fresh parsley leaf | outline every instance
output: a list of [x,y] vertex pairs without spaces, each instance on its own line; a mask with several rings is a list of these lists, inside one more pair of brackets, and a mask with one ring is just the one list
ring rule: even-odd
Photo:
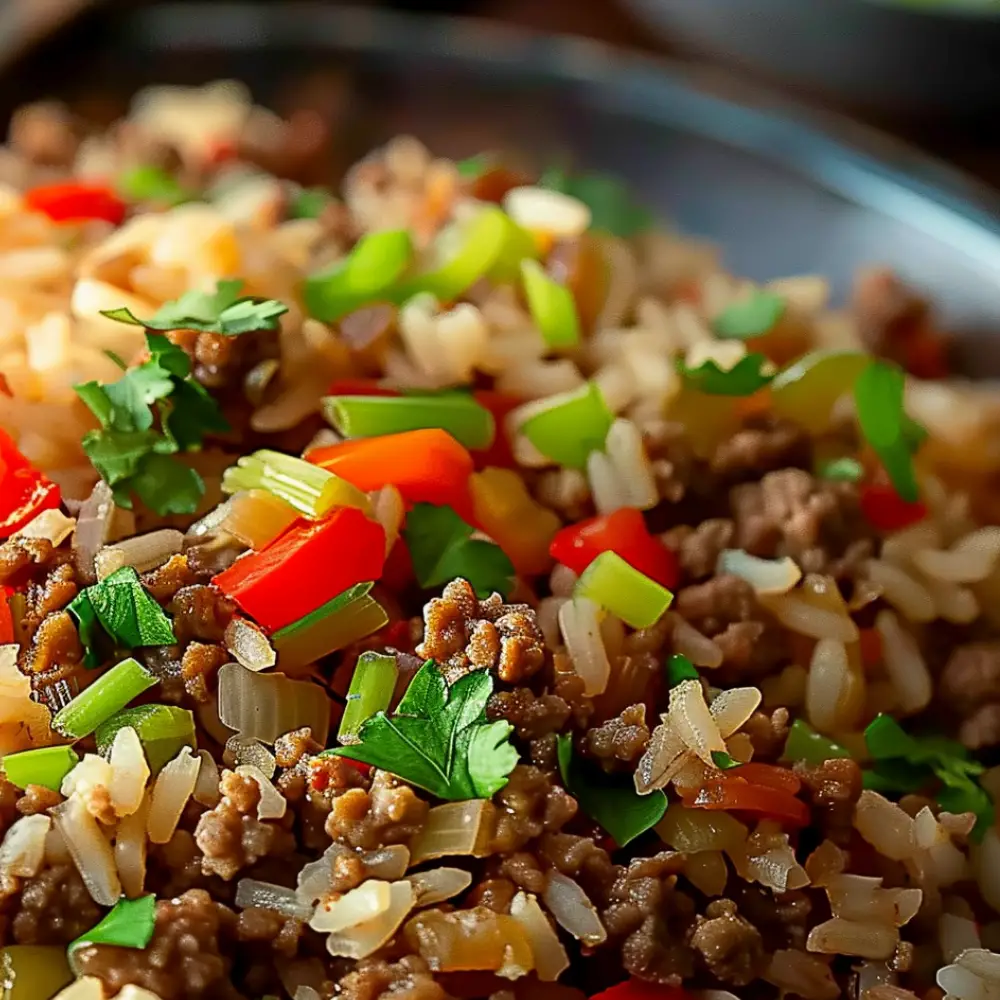
[[100,582],[81,591],[68,606],[68,610],[77,622],[80,640],[86,651],[85,665],[89,667],[98,666],[99,660],[94,648],[98,623],[117,646],[132,649],[137,647],[174,644],[176,640],[171,622],[158,603],[146,592],[134,568],[126,565]]
[[722,339],[738,339],[743,340],[764,335],[776,326],[785,313],[786,303],[784,297],[773,292],[758,289],[753,291],[751,295],[733,302],[714,319],[712,326],[716,336]]
[[129,486],[146,506],[163,516],[171,514],[191,514],[195,512],[205,491],[205,485],[200,475],[192,468],[173,456],[154,452],[146,455],[139,464],[137,471],[130,479]]
[[214,294],[193,290],[184,293],[179,299],[165,303],[150,319],[139,319],[127,308],[102,311],[103,315],[116,321],[162,331],[185,329],[234,336],[253,331],[278,330],[279,317],[288,311],[288,307],[279,301],[239,295],[244,283],[240,278],[218,281]]
[[687,657],[681,654],[672,654],[666,664],[669,687],[673,688],[685,680],[700,680],[700,676],[698,671]]
[[117,183],[118,191],[126,200],[134,202],[155,202],[162,205],[174,206],[194,199],[194,194],[182,185],[176,177],[161,167],[153,165],[141,165],[124,172],[119,178]]
[[317,219],[334,200],[333,196],[323,188],[300,188],[291,197],[288,204],[288,218],[293,219]]
[[513,565],[502,549],[493,542],[471,538],[474,529],[450,508],[418,502],[407,515],[404,536],[409,549],[416,577],[422,588],[430,589],[459,577],[467,579],[479,597],[486,597],[495,591],[507,598],[511,591],[515,574]]
[[539,186],[567,194],[585,203],[591,210],[593,229],[605,231],[614,235],[627,238],[651,227],[653,220],[651,213],[634,202],[626,186],[614,179],[600,174],[571,175],[560,169],[553,168],[546,171],[539,180]]
[[492,676],[485,670],[468,673],[449,686],[433,661],[428,659],[417,672],[392,716],[380,712],[363,722],[358,733],[359,743],[332,749],[326,753],[367,763],[385,770],[439,798],[452,801],[489,797],[504,786],[519,757],[508,739],[514,727],[503,720],[488,722],[484,711],[493,687]]
[[825,480],[858,483],[864,478],[864,468],[856,459],[849,457],[840,457],[824,464],[819,470],[819,477]]
[[730,756],[728,752],[720,751],[713,751],[711,754],[712,760],[716,767],[722,770],[727,770],[740,767],[741,763]]
[[150,354],[150,359],[178,379],[185,379],[191,374],[192,368],[191,360],[185,351],[169,340],[164,334],[147,332],[146,337],[147,348]]
[[758,353],[751,353],[740,359],[734,367],[728,370],[722,369],[715,360],[709,359],[695,368],[688,367],[681,359],[677,359],[677,368],[688,386],[706,394],[742,397],[751,395],[770,383],[774,377],[773,366],[765,355]]
[[[113,487],[118,487],[137,474],[142,461],[163,439],[154,431],[135,431],[93,430],[87,432],[82,439],[83,448],[89,459],[105,481]],[[128,489],[120,489],[116,492],[128,494]]]
[[611,836],[619,847],[623,847],[658,823],[667,810],[667,800],[663,790],[655,790],[651,794],[642,796],[636,792],[631,775],[609,774],[596,767],[587,765],[573,751],[571,734],[563,734],[558,737],[557,752],[560,771],[565,787],[577,800],[584,812],[602,826]]
[[118,429],[145,431],[152,427],[154,418],[152,404],[170,395],[174,388],[174,381],[169,372],[156,361],[150,361],[128,371],[116,382],[101,387],[112,408],[112,422]]
[[175,441],[179,450],[188,451],[201,447],[206,433],[226,433],[230,428],[213,397],[201,384],[191,379],[175,382],[174,389],[161,415],[164,432]]
[[133,899],[121,898],[97,925],[69,944],[67,953],[71,958],[78,949],[90,945],[106,945],[144,950],[151,941],[155,927],[156,896],[152,894]]

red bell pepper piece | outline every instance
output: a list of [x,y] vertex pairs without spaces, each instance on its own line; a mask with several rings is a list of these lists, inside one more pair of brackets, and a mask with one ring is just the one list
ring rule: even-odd
[[900,530],[923,520],[927,515],[927,507],[922,501],[910,502],[900,497],[893,486],[887,483],[873,483],[864,485],[860,492],[860,505],[863,513],[871,525],[880,531],[889,532]]
[[113,190],[105,185],[73,182],[63,182],[36,187],[26,192],[24,197],[27,208],[46,215],[54,221],[70,223],[100,219],[118,226],[125,219],[126,205]]
[[632,978],[591,996],[591,1000],[690,1000],[691,994],[682,987],[648,982]]
[[414,582],[414,572],[409,550],[403,538],[399,537],[394,544],[387,557],[381,579],[382,584],[390,590],[399,593]]
[[275,631],[303,617],[354,585],[379,578],[383,570],[385,551],[385,533],[381,525],[369,519],[358,509],[343,506],[322,520],[293,527],[260,551],[243,556],[230,567],[213,578],[213,583],[245,612],[271,631]]
[[61,501],[60,488],[32,465],[19,450],[11,437],[0,429],[0,540],[7,538],[26,525],[38,514],[47,509],[58,507]]
[[622,508],[610,514],[588,519],[560,530],[553,539],[549,549],[551,556],[578,574],[582,573],[597,556],[606,551],[613,551],[635,569],[671,590],[677,586],[679,579],[679,569],[676,555],[647,529],[640,511],[630,508]]
[[[709,779],[699,787],[679,789],[686,806],[693,808],[742,811],[769,816],[784,824],[800,827],[808,825],[810,818],[809,807],[791,791],[792,783],[789,779],[782,779],[772,773],[752,772],[746,777],[740,777],[745,768],[768,768],[768,772],[785,770],[767,765],[750,764]],[[787,772],[796,783],[799,779]]]
[[14,634],[12,613],[9,604],[9,600],[13,590],[6,586],[0,586],[0,645],[10,644],[15,641]]
[[347,378],[335,380],[329,385],[328,395],[355,395],[385,397],[397,397],[401,395],[397,390],[379,385],[375,379],[360,378]]

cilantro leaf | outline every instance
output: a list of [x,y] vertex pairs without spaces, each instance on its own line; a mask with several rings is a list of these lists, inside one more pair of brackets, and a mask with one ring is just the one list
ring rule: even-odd
[[333,196],[323,188],[300,188],[290,198],[287,211],[289,219],[317,219],[334,200]]
[[741,766],[741,762],[734,759],[728,752],[720,751],[712,751],[711,755],[714,765],[721,770],[727,770],[737,768]]
[[508,739],[514,727],[502,720],[487,722],[485,708],[494,684],[488,671],[471,671],[449,686],[433,660],[427,660],[417,672],[392,716],[380,711],[360,725],[358,743],[331,749],[325,753],[364,762],[388,771],[439,798],[454,801],[475,798],[488,798],[504,786],[519,757]]
[[515,573],[513,565],[502,549],[493,542],[471,538],[474,529],[450,508],[418,502],[407,515],[403,534],[409,549],[416,577],[422,588],[429,589],[460,577],[469,581],[479,597],[485,597],[495,591],[506,597],[510,594]]
[[209,392],[199,383],[191,379],[176,382],[168,403],[161,413],[162,421],[165,433],[174,440],[179,450],[187,451],[200,447],[206,433],[224,433],[230,430],[230,425],[222,415],[216,402]]
[[849,457],[840,457],[824,464],[818,471],[819,477],[825,480],[858,483],[864,478],[864,470],[861,464],[856,459]]
[[146,455],[141,461],[135,474],[131,477],[129,486],[146,506],[161,515],[194,513],[205,491],[205,485],[200,475],[192,468],[173,456],[154,452]]
[[651,227],[653,220],[651,213],[633,201],[627,187],[615,179],[598,174],[571,175],[560,169],[553,168],[546,171],[539,180],[539,186],[567,194],[583,202],[590,208],[592,217],[592,228],[627,238]]
[[574,754],[571,735],[563,734],[558,737],[557,752],[560,771],[565,786],[576,799],[584,812],[602,826],[611,836],[619,847],[623,847],[660,821],[667,809],[667,800],[663,790],[656,790],[648,795],[640,796],[635,790],[631,775],[611,775],[594,766],[588,766]]
[[776,293],[758,289],[753,291],[751,295],[733,302],[722,311],[712,322],[713,331],[720,339],[738,339],[743,340],[764,335],[770,331],[781,319],[785,313],[786,303],[784,297]]
[[191,360],[185,351],[172,342],[163,334],[147,332],[146,340],[151,359],[172,375],[179,379],[187,378],[191,373],[192,369]]
[[770,383],[774,377],[773,366],[765,355],[758,353],[751,353],[743,357],[729,370],[722,369],[715,360],[709,359],[694,368],[688,367],[681,359],[677,359],[677,368],[686,384],[695,389],[706,394],[742,397],[751,395]]
[[82,439],[82,446],[89,459],[105,481],[113,487],[125,482],[138,473],[140,464],[162,438],[153,430],[139,431],[93,430],[87,432]]
[[102,315],[117,321],[161,331],[184,329],[234,336],[253,331],[278,329],[280,316],[287,312],[287,306],[278,301],[239,295],[244,283],[241,279],[220,280],[213,294],[190,289],[176,300],[166,303],[149,319],[139,319],[127,308],[103,311]]
[[148,431],[153,425],[152,404],[170,395],[175,385],[169,372],[155,361],[150,361],[126,372],[118,381],[104,386],[103,391],[112,407],[112,424],[122,430]]
[[94,649],[98,623],[117,646],[129,649],[146,646],[175,644],[176,640],[170,619],[155,600],[146,592],[134,568],[126,565],[100,582],[81,591],[68,606],[68,610],[77,622],[80,639],[86,651],[85,664],[89,667],[98,665],[98,659]]
[[672,688],[686,680],[700,680],[700,674],[689,659],[681,654],[672,654],[667,662],[667,669],[668,685]]
[[121,898],[98,924],[69,944],[68,953],[70,960],[78,949],[91,945],[106,945],[139,949],[145,949],[151,941],[155,927],[156,896],[152,894],[133,899]]

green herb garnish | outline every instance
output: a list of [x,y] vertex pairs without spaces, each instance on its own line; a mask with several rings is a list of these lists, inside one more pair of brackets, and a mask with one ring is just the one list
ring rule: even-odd
[[433,661],[428,660],[417,672],[392,716],[382,711],[362,723],[357,735],[358,743],[329,750],[327,753],[367,763],[385,770],[439,798],[454,801],[476,798],[488,798],[504,786],[519,757],[508,739],[514,728],[504,720],[488,722],[484,711],[493,687],[492,676],[484,670],[467,673],[449,686]]
[[318,219],[326,209],[335,200],[329,192],[322,188],[300,188],[291,197],[288,204],[287,214],[290,219]]
[[468,580],[479,597],[486,597],[495,591],[507,597],[512,589],[515,570],[510,560],[500,547],[492,542],[471,537],[475,530],[450,508],[418,502],[407,515],[403,534],[409,549],[416,577],[422,588],[431,589],[459,577]]
[[667,799],[662,790],[656,790],[648,795],[638,795],[630,775],[612,775],[586,763],[573,753],[572,736],[564,733],[558,737],[557,750],[560,772],[566,788],[577,800],[584,812],[602,826],[611,836],[619,847],[623,847],[659,822],[667,808]]
[[475,180],[489,169],[495,161],[495,155],[487,152],[483,152],[456,162],[455,167],[460,177],[467,180]]
[[169,618],[158,604],[144,589],[134,568],[126,565],[98,583],[86,588],[78,594],[68,606],[68,610],[77,622],[81,642],[86,650],[85,664],[90,668],[99,665],[100,659],[94,649],[97,625],[101,626],[117,647],[129,649],[146,646],[171,645],[177,641]]
[[214,294],[193,290],[186,292],[176,300],[167,302],[149,319],[138,319],[126,308],[102,311],[103,315],[113,320],[154,330],[167,331],[183,329],[234,336],[256,331],[273,331],[278,329],[280,316],[288,311],[288,307],[279,301],[240,295],[244,283],[241,279],[226,279],[218,282]]
[[194,716],[190,711],[176,706],[156,704],[138,706],[120,711],[97,727],[94,734],[98,752],[107,757],[110,753],[116,736],[120,729],[127,727],[133,728],[141,741],[151,772],[155,775],[185,746],[197,749]]
[[161,167],[150,165],[144,165],[129,169],[118,178],[118,191],[125,199],[135,202],[152,202],[169,206],[174,206],[194,199],[195,195],[183,186],[176,177]]
[[157,678],[134,658],[126,658],[102,674],[53,716],[52,726],[55,731],[72,739],[80,739],[93,733],[100,725],[127,706],[132,700],[157,683]]
[[782,757],[790,761],[803,761],[811,765],[821,765],[827,760],[839,758],[850,758],[850,754],[845,748],[814,730],[803,719],[796,719],[790,728]]
[[712,751],[711,756],[712,760],[716,767],[722,770],[728,770],[740,767],[742,762],[736,760],[724,751]]
[[850,457],[840,457],[824,464],[818,471],[819,477],[824,480],[856,483],[861,481],[864,477],[864,469],[860,462]]
[[593,229],[605,231],[614,235],[627,238],[649,228],[653,222],[652,214],[633,200],[627,187],[615,179],[602,175],[593,173],[573,175],[556,168],[551,168],[544,173],[538,182],[539,186],[567,194],[586,204],[591,212]]
[[694,368],[689,367],[679,358],[676,363],[677,369],[688,386],[706,394],[740,397],[749,396],[768,385],[774,377],[773,365],[765,355],[758,353],[751,353],[740,359],[730,370],[722,369],[714,359],[709,359]]
[[668,682],[670,689],[687,680],[700,680],[699,673],[690,660],[682,654],[672,654],[669,658],[666,665]]
[[156,896],[151,894],[134,899],[121,898],[98,924],[68,945],[68,954],[71,958],[78,949],[90,945],[106,945],[144,950],[151,941],[155,927]]
[[720,339],[737,339],[744,340],[764,335],[774,328],[784,315],[786,306],[785,298],[775,293],[762,290],[754,290],[750,296],[733,302],[720,313],[712,322],[713,331]]

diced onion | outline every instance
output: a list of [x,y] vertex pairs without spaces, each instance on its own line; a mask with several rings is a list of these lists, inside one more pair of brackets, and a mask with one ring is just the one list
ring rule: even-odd
[[95,818],[90,814],[84,801],[75,795],[49,810],[56,830],[60,833],[89,893],[97,904],[107,907],[113,907],[121,895],[121,886],[112,849]]
[[406,877],[413,884],[416,895],[416,906],[421,907],[434,904],[451,898],[465,891],[472,884],[472,874],[464,870],[453,868],[433,868],[426,871],[412,874]]
[[754,687],[724,689],[711,701],[710,712],[723,739],[731,736],[742,727],[761,703],[762,697],[760,690]]
[[749,554],[743,550],[724,550],[719,556],[717,573],[737,576],[750,583],[757,594],[785,595],[796,586],[802,577],[801,569],[789,556],[781,559],[763,559]]
[[313,929],[322,932],[335,933],[375,919],[387,911],[390,906],[392,895],[390,882],[371,879],[332,901],[321,901],[316,907],[309,920],[309,926]]
[[313,909],[301,901],[294,890],[271,883],[245,878],[236,883],[235,908],[242,909],[253,907],[271,910],[294,919],[305,920],[309,918]]
[[665,787],[671,779],[685,763],[689,756],[687,747],[669,723],[665,722],[654,729],[648,746],[641,758],[635,772],[634,781],[636,791],[641,795],[648,794],[654,790]]
[[726,748],[718,726],[705,701],[701,682],[696,680],[684,680],[671,689],[669,697],[668,721],[681,740],[707,764],[713,764],[712,752],[725,752]]
[[593,904],[577,882],[555,870],[548,872],[543,898],[547,907],[561,927],[573,936],[588,946],[593,947],[603,943],[607,937],[607,932],[603,925]]
[[283,817],[287,810],[287,800],[260,769],[252,765],[241,765],[236,767],[235,772],[242,776],[252,778],[258,784],[260,791],[260,796],[257,807],[257,816],[259,820],[278,819]]
[[123,726],[115,735],[110,754],[110,779],[108,789],[115,812],[119,817],[134,813],[142,802],[150,772],[140,739],[135,729],[130,726]]
[[391,881],[395,881],[403,877],[410,862],[410,853],[408,847],[397,844],[387,846],[365,853],[362,857],[366,872],[369,877]]
[[544,982],[556,982],[564,970],[569,967],[569,958],[558,936],[533,895],[519,892],[512,901],[509,914],[522,926],[532,951],[535,969],[538,979]]
[[863,922],[834,917],[812,928],[805,944],[808,951],[826,954],[846,954],[872,959],[888,959],[893,955],[899,940],[899,934],[895,926],[874,922]]
[[372,919],[331,934],[327,939],[327,950],[332,956],[359,959],[366,957],[379,949],[391,939],[412,909],[415,901],[415,894],[412,886],[408,881],[402,880],[390,884],[390,899],[388,908]]
[[227,741],[224,752],[224,762],[233,766],[250,765],[258,768],[269,780],[273,778],[277,766],[275,756],[262,742],[236,734]]
[[160,772],[152,789],[150,807],[147,819],[147,830],[150,842],[157,844],[165,844],[171,839],[196,783],[201,765],[200,759],[192,754],[190,748],[184,747],[175,758],[166,764]]
[[97,553],[95,564],[98,579],[102,580],[125,566],[130,566],[140,573],[153,569],[164,564],[174,555],[182,552],[184,536],[180,531],[173,529],[162,529],[120,541],[104,547]]
[[218,530],[228,533],[253,550],[260,550],[290,526],[298,517],[297,511],[289,504],[265,490],[253,489],[234,494],[226,504],[226,514],[217,526]]
[[449,803],[429,809],[424,826],[411,845],[410,866],[442,857],[460,855],[483,856],[489,853],[487,842],[490,832],[490,824],[487,819],[492,817],[492,804],[485,800],[468,800]]
[[966,950],[958,956],[954,963],[939,969],[936,978],[937,985],[951,997],[959,997],[963,1000],[992,1000],[1000,987],[1000,955],[985,949],[976,948]]
[[0,846],[0,872],[5,876],[31,878],[38,874],[44,860],[46,839],[52,822],[49,816],[44,814],[36,814],[21,817],[14,822],[6,833]]
[[275,666],[277,656],[265,631],[257,625],[241,617],[234,617],[226,628],[223,639],[226,648],[240,664],[250,670],[258,672]]
[[210,752],[201,749],[198,753],[199,763],[199,770],[192,796],[196,802],[209,808],[214,808],[220,800],[219,781],[220,775],[218,765]]
[[317,860],[308,863],[298,872],[296,893],[297,897],[306,904],[313,904],[331,893],[334,867],[339,857],[353,853],[344,845],[334,841]]
[[589,697],[602,694],[606,688],[610,674],[610,665],[601,635],[600,624],[601,610],[595,602],[584,597],[575,597],[561,605],[558,614],[559,626],[575,671],[584,682],[584,694]]

